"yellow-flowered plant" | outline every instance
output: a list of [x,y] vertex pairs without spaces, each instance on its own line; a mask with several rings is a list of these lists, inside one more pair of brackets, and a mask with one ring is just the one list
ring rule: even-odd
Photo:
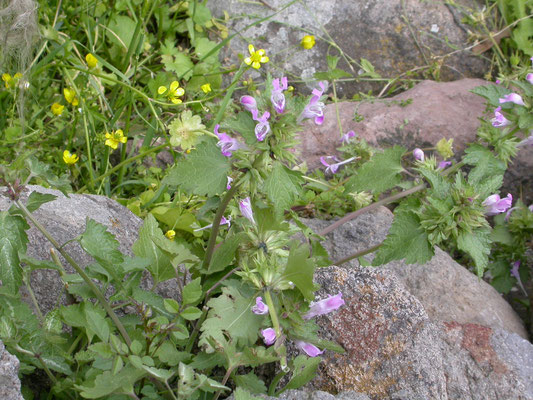
[[7,73],[3,73],[5,74],[2,74],[2,79],[4,82],[6,89],[14,88],[17,86],[18,82],[23,75],[21,73],[17,73],[13,76]]
[[57,116],[61,116],[64,110],[64,106],[58,103],[53,103],[51,107],[51,110],[53,114]]
[[95,56],[91,53],[88,53],[85,58],[86,61],[89,68],[95,68],[97,65],[98,61]]
[[251,65],[253,69],[258,69],[260,68],[262,63],[266,63],[270,60],[269,59],[265,54],[266,54],[264,49],[260,49],[256,51],[253,45],[249,44],[248,48],[250,55],[250,57],[245,58],[244,61],[247,65]]
[[182,101],[179,97],[184,96],[185,92],[183,88],[179,87],[179,82],[177,81],[172,81],[168,88],[165,86],[161,86],[158,88],[158,92],[161,96],[162,95],[166,93],[166,97],[174,104],[178,104],[182,103]]
[[118,129],[118,130],[111,132],[113,133],[106,132],[105,135],[106,140],[104,144],[110,147],[114,150],[118,148],[119,143],[121,143],[125,144],[127,142],[127,138],[128,137],[124,136],[122,129]]
[[201,88],[204,93],[208,93],[212,91],[211,86],[209,83],[207,83],[203,85],[202,84]]
[[174,240],[176,233],[174,230],[168,230],[165,234],[166,237],[170,240]]
[[74,90],[69,88],[64,88],[63,91],[64,96],[67,102],[73,106],[74,107],[76,107],[79,103],[79,101]]
[[305,35],[302,39],[300,45],[305,49],[309,49],[313,48],[316,42],[315,41],[315,37],[312,35]]
[[63,155],[63,161],[68,165],[72,165],[76,163],[79,159],[79,157],[74,153],[71,154],[70,151],[66,150],[64,150]]

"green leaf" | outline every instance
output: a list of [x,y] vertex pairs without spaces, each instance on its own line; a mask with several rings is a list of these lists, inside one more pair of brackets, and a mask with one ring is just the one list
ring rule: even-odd
[[196,307],[188,307],[179,315],[186,320],[190,321],[198,319],[202,315],[202,311]]
[[223,156],[220,150],[213,141],[209,140],[198,145],[197,149],[192,151],[185,160],[179,163],[169,171],[167,177],[163,180],[163,184],[177,186],[181,185],[184,190],[199,195],[213,196],[226,191],[227,177],[230,167],[227,157]]
[[[506,169],[505,163],[494,155],[491,150],[479,144],[472,144],[465,150],[465,154],[463,161],[467,164],[474,166],[474,168],[469,172],[468,179],[469,183],[474,184],[479,183],[483,184],[487,179],[491,179],[491,183],[496,176],[503,176]],[[486,192],[481,195],[486,195]]]
[[417,263],[422,264],[430,260],[434,256],[434,251],[428,239],[426,232],[421,228],[419,218],[414,212],[412,206],[413,202],[409,201],[405,201],[394,210],[395,217],[385,240],[379,248],[373,261],[372,265],[376,266],[384,264],[394,260],[404,259],[407,264]]
[[33,212],[37,210],[41,205],[51,201],[53,201],[58,197],[52,194],[48,194],[40,193],[36,191],[33,191],[29,196],[26,204],[26,208],[31,212]]
[[361,60],[360,64],[362,69],[363,69],[364,73],[363,73],[358,76],[364,77],[368,77],[376,79],[380,79],[382,77],[375,70],[375,69],[371,62],[364,58],[361,58]]
[[237,387],[234,392],[233,394],[235,400],[259,400],[262,398],[255,396],[253,396],[249,391],[244,389],[241,387]]
[[264,183],[267,196],[272,203],[274,207],[275,214],[279,215],[291,207],[302,192],[301,188],[303,184],[303,179],[300,172],[290,170],[279,162],[276,162],[272,171],[267,178]]
[[489,230],[479,230],[471,232],[461,232],[457,240],[457,244],[458,248],[468,254],[473,260],[475,264],[477,275],[481,278],[488,265],[488,256],[490,253],[490,245],[491,243]]
[[83,249],[88,253],[112,276],[116,283],[121,282],[120,272],[118,266],[122,264],[124,260],[122,253],[118,249],[119,243],[111,233],[107,231],[107,227],[87,217],[86,224],[86,229],[79,239],[79,242]]
[[63,374],[68,375],[66,376],[72,375],[72,372],[69,365],[68,365],[63,357],[51,355],[43,354],[41,356],[41,360],[45,363],[48,368]]
[[244,239],[247,238],[247,234],[244,232],[240,232],[235,235],[228,238],[224,241],[214,253],[209,266],[207,274],[212,274],[223,270],[232,262],[235,256],[235,252]]
[[303,355],[299,355],[293,360],[294,365],[292,369],[293,373],[291,378],[287,384],[283,389],[283,391],[290,389],[296,389],[304,385],[309,382],[315,377],[318,366],[321,360],[320,357],[307,357]]
[[25,253],[27,248],[28,238],[25,231],[30,227],[22,217],[10,215],[6,210],[0,213],[0,279],[4,287],[12,294],[17,294],[22,281],[22,270],[21,270],[19,253]]
[[233,378],[235,382],[238,387],[242,387],[254,394],[267,394],[267,389],[263,381],[256,376],[253,372],[249,372],[248,374],[244,375],[237,375]]
[[81,396],[88,399],[97,399],[115,393],[133,393],[133,385],[143,377],[147,375],[145,371],[137,369],[131,365],[127,365],[116,374],[114,374],[110,371],[106,371],[96,377],[92,386],[75,385],[75,388],[81,391]]
[[499,98],[503,98],[506,95],[511,93],[510,90],[502,86],[494,84],[483,86],[478,86],[470,90],[471,92],[480,96],[486,99],[491,105],[495,107],[499,106]]
[[177,350],[176,345],[171,342],[167,340],[159,347],[155,354],[155,356],[159,358],[159,360],[171,366],[175,366],[179,364],[179,362],[184,362],[191,358],[191,354]]
[[228,119],[222,123],[222,129],[219,129],[219,131],[230,130],[234,132],[238,132],[244,139],[246,144],[253,145],[257,143],[257,139],[254,132],[256,123],[253,119],[251,114],[248,112],[240,111],[233,119]]
[[139,237],[132,247],[132,250],[137,257],[145,258],[151,260],[148,269],[154,280],[154,285],[172,278],[176,275],[170,259],[155,243],[153,238],[157,237],[161,240],[165,240],[163,233],[159,228],[156,219],[150,214],[148,214],[139,233]]
[[176,300],[172,299],[164,299],[163,301],[165,309],[169,312],[175,314],[179,314],[180,312],[180,306],[178,302]]
[[117,45],[123,49],[129,48],[135,31],[136,25],[135,21],[128,17],[123,15],[118,15],[113,18],[108,22],[107,26],[108,30],[106,30],[107,38],[110,42]]
[[314,296],[315,286],[313,282],[315,267],[313,260],[309,258],[309,250],[307,246],[302,246],[301,243],[292,242],[288,260],[283,274],[283,278],[289,281],[292,281],[306,299],[313,300]]
[[417,169],[431,185],[431,189],[434,195],[439,198],[442,199],[448,196],[450,189],[450,185],[442,175],[438,171],[425,168],[417,168]]
[[109,327],[105,317],[103,315],[103,310],[96,310],[92,308],[85,308],[85,317],[87,324],[87,329],[92,331],[104,342],[108,342],[110,333]]
[[357,174],[349,179],[345,186],[347,192],[355,192],[366,191],[378,194],[394,187],[401,182],[401,178],[400,174],[403,170],[401,163],[401,159],[406,150],[403,147],[395,146],[377,154],[370,160],[357,170]]
[[199,25],[204,26],[210,21],[211,21],[212,17],[210,10],[202,3],[196,2],[192,2],[189,6],[189,14],[194,22],[194,23]]
[[183,289],[182,294],[182,300],[183,304],[193,304],[197,302],[202,296],[201,278],[199,277],[192,281],[187,284]]

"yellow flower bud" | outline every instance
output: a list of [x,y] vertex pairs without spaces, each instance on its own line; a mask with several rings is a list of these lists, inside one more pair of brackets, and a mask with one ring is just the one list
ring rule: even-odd
[[202,84],[201,88],[204,93],[208,93],[212,91],[211,87],[209,83],[207,83],[203,85]]
[[170,240],[174,240],[176,233],[174,230],[168,230],[165,234],[166,237]]
[[63,153],[63,161],[68,165],[72,165],[76,163],[79,159],[79,158],[75,153],[71,154],[68,150],[65,150]]
[[93,54],[89,53],[88,53],[85,58],[86,61],[89,68],[94,68],[97,66],[97,62],[98,62],[96,58]]
[[58,103],[53,103],[51,107],[51,110],[53,114],[57,116],[61,116],[63,112],[64,108],[64,106]]
[[313,48],[316,42],[315,41],[315,37],[312,35],[305,35],[302,39],[300,45],[305,49],[309,49]]

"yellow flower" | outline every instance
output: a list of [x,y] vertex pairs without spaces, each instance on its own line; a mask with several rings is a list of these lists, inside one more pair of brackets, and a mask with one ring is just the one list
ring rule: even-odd
[[97,66],[97,62],[98,62],[96,58],[92,53],[88,53],[85,58],[86,61],[89,68],[94,68]]
[[182,100],[178,98],[182,96],[186,93],[185,92],[184,89],[179,87],[179,82],[177,81],[172,81],[168,89],[164,86],[160,86],[158,89],[158,94],[163,95],[161,94],[167,93],[166,95],[169,100],[174,104],[178,104],[182,103]]
[[54,115],[59,116],[63,113],[64,107],[64,106],[58,103],[53,103],[51,107],[51,110]]
[[302,39],[300,45],[305,49],[310,49],[314,47],[315,43],[315,37],[312,35],[305,35]]
[[12,88],[16,87],[16,86],[22,75],[21,73],[16,73],[13,77],[9,74],[8,73],[4,73],[3,75],[2,73],[2,80],[4,81],[6,89]]
[[208,93],[212,91],[211,87],[209,83],[207,83],[203,85],[202,84],[201,88],[204,93]]
[[176,233],[174,230],[168,230],[165,234],[166,237],[170,240],[174,240]]
[[73,106],[76,107],[79,103],[79,101],[77,97],[76,96],[76,92],[72,89],[68,88],[64,88],[63,91],[64,96],[67,102]]
[[75,153],[71,154],[68,150],[65,150],[63,153],[63,161],[68,165],[72,165],[76,163],[79,159],[79,158]]
[[254,69],[258,69],[261,67],[261,63],[266,63],[270,60],[269,59],[265,54],[265,50],[261,49],[260,49],[256,51],[253,45],[249,44],[248,48],[250,55],[250,57],[245,58],[244,61],[247,65],[251,65]]
[[118,130],[114,131],[110,134],[111,133],[106,132],[105,137],[106,138],[105,145],[110,146],[113,150],[117,149],[119,143],[121,143],[125,144],[127,141],[127,137],[125,137],[122,130],[118,129]]

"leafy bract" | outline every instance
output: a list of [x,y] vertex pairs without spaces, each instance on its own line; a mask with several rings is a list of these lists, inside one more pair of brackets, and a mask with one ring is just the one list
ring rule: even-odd
[[288,210],[293,204],[301,192],[301,187],[303,183],[303,178],[301,177],[301,173],[290,170],[282,164],[278,162],[276,162],[271,173],[265,181],[265,188],[267,196],[272,203],[276,214],[281,214],[284,210]]
[[488,265],[488,257],[490,253],[490,246],[491,242],[490,237],[490,230],[486,229],[478,230],[471,232],[461,232],[457,240],[458,248],[468,254],[473,260],[475,264],[477,275],[481,278]]
[[0,213],[0,278],[4,287],[12,294],[18,293],[19,286],[22,284],[22,271],[20,265],[20,260],[19,253],[25,253],[27,248],[28,239],[26,231],[30,227],[23,218],[19,216],[10,215],[6,210]]
[[348,192],[354,192],[366,191],[378,194],[394,187],[401,182],[401,178],[400,174],[403,170],[401,163],[401,158],[406,150],[400,146],[395,146],[377,154],[373,158],[358,169],[357,174],[350,178],[346,184],[345,187]]
[[412,199],[415,201],[404,201],[394,212],[395,216],[386,239],[378,250],[374,259],[372,265],[376,266],[384,264],[394,260],[404,259],[407,264],[419,263],[422,264],[430,260],[434,256],[434,251],[428,239],[427,233],[421,228],[419,218],[415,213],[417,199]]
[[285,270],[283,274],[283,278],[294,283],[294,284],[300,291],[305,298],[309,300],[313,300],[315,287],[313,280],[315,265],[312,259],[309,258],[309,250],[307,246],[302,246],[295,242],[294,241],[291,245],[289,256]]
[[[488,148],[478,144],[473,144],[465,150],[466,155],[463,160],[466,163],[475,167],[469,172],[468,179],[469,183],[473,184],[480,183],[486,183],[487,179],[491,179],[492,182],[496,176],[503,176],[506,169],[505,163],[497,158]],[[495,190],[492,186],[490,189]]]
[[192,151],[185,160],[180,162],[170,170],[167,176],[163,181],[163,184],[178,186],[191,193],[202,195],[213,196],[226,190],[227,177],[230,166],[227,157],[223,156],[220,150],[213,141],[207,141],[199,144],[196,149]]
[[224,270],[233,260],[237,249],[241,243],[248,235],[244,232],[240,232],[235,235],[227,238],[214,253],[209,266],[207,273],[210,274]]

